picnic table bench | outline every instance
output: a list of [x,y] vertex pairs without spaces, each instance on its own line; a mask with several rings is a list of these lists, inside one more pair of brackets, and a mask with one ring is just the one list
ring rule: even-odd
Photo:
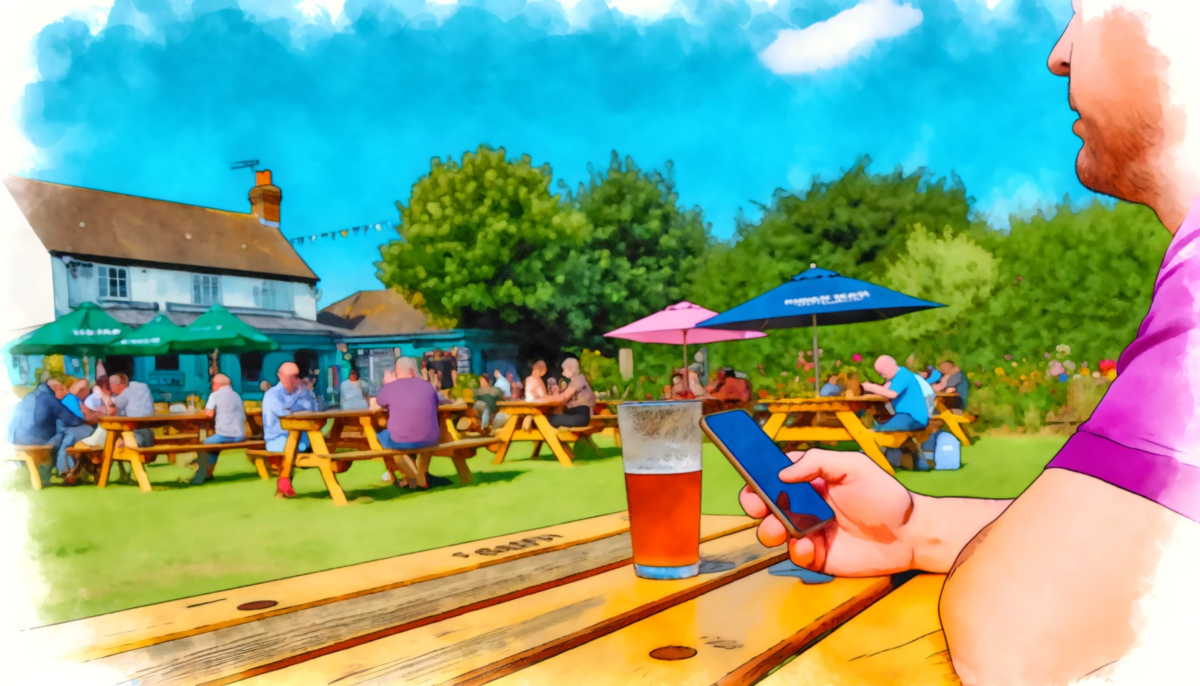
[[[513,442],[533,442],[532,458],[537,459],[544,443],[564,467],[572,466],[574,455],[573,445],[581,441],[595,447],[590,436],[607,428],[607,421],[594,415],[586,427],[555,428],[550,424],[548,414],[565,406],[564,402],[542,401],[502,401],[497,403],[498,408],[509,415],[509,420],[495,436],[500,442],[492,464],[502,464]],[[525,429],[523,425],[525,417],[532,417],[531,428]]]
[[[386,412],[380,408],[299,412],[280,418],[281,427],[290,433],[283,451],[269,451],[260,446],[247,451],[261,478],[269,478],[268,467],[273,466],[281,478],[290,478],[293,468],[317,468],[335,505],[344,505],[348,502],[335,474],[347,471],[353,462],[365,460],[382,460],[397,487],[410,486],[427,487],[428,470],[433,457],[446,456],[453,461],[461,483],[472,483],[471,473],[466,461],[482,447],[494,446],[500,442],[496,437],[464,437],[454,429],[452,415],[468,410],[465,404],[455,403],[438,407],[442,437],[437,445],[424,448],[397,450],[385,449],[379,441],[376,429],[386,425]],[[301,436],[308,436],[310,452],[298,452]],[[328,437],[321,431],[329,423]],[[396,476],[402,473],[404,483]],[[339,452],[340,447],[352,450]]]
[[632,568],[627,513],[616,513],[522,532],[26,630],[17,639],[55,650],[64,659],[88,662],[118,681],[143,684],[485,684],[752,684],[797,653],[801,653],[762,684],[955,684],[936,617],[941,575],[846,578],[811,585],[793,577],[772,575],[768,570],[786,558],[783,548],[766,549],[757,542],[754,519],[736,516],[701,517],[701,575],[686,580],[658,581],[636,578]]

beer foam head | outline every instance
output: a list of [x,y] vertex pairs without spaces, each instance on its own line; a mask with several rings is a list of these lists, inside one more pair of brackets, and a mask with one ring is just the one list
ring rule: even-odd
[[700,471],[702,467],[702,433],[699,425],[702,415],[702,404],[696,400],[668,402],[624,403],[618,406],[618,416],[621,435],[625,473],[633,474],[674,474]]

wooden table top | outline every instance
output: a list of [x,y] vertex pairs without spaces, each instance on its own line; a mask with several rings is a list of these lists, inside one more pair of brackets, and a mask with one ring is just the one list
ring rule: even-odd
[[[814,585],[767,571],[787,556],[782,548],[766,549],[757,542],[754,519],[734,516],[701,516],[701,575],[686,580],[656,581],[637,578],[631,568],[627,513],[613,514],[128,610],[25,631],[22,635],[72,660],[90,660],[115,676],[155,683],[348,684],[387,683],[422,684],[703,684],[749,685],[830,629],[837,629],[778,672],[772,683],[907,683],[952,684],[936,618],[941,576],[847,578]],[[650,653],[672,645],[695,651],[689,659],[655,659]],[[895,665],[902,680],[878,679]]]
[[103,417],[98,421],[98,425],[108,430],[122,431],[131,428],[154,428],[176,424],[187,424],[206,423],[212,421],[204,412],[199,412],[188,414],[183,413],[136,417],[112,416]]
[[288,419],[299,420],[324,420],[340,418],[357,418],[367,416],[372,416],[385,413],[384,408],[377,408],[353,409],[337,409],[313,411],[308,411],[294,412],[284,416]]
[[567,401],[535,401],[513,400],[497,401],[497,407],[516,408],[532,408],[551,409],[564,406]]

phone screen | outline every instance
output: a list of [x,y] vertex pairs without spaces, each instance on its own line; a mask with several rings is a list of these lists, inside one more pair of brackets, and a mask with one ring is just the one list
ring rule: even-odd
[[761,491],[791,523],[797,533],[804,534],[819,524],[834,517],[834,512],[809,483],[788,484],[778,478],[779,472],[793,463],[745,411],[738,410],[710,415],[703,422],[729,452],[729,457],[739,465]]

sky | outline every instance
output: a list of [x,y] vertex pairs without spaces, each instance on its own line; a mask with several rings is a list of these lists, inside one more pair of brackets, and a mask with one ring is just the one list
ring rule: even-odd
[[[587,178],[589,163],[603,170],[614,150],[650,170],[672,160],[681,202],[702,207],[716,237],[730,237],[740,210],[752,220],[777,189],[804,191],[815,177],[834,178],[865,154],[878,172],[919,169],[962,178],[980,216],[998,226],[1045,203],[1091,198],[1073,175],[1079,141],[1072,133],[1066,81],[1048,73],[1045,58],[1070,17],[1070,0],[615,0],[445,0],[47,0],[16,11],[0,30],[7,62],[0,93],[12,123],[0,135],[0,161],[5,171],[44,180],[246,212],[252,172],[229,168],[239,160],[258,159],[284,191],[281,230],[289,237],[308,236],[360,225],[399,221],[394,202],[405,200],[434,157],[455,157],[484,143],[551,165],[555,177],[573,185]],[[321,278],[323,306],[360,289],[380,288],[373,265],[387,231],[297,248]]]

